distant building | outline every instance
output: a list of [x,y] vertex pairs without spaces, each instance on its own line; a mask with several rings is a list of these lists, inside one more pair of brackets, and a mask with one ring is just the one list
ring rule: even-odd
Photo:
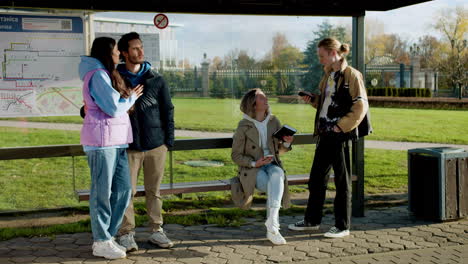
[[93,17],[93,27],[95,36],[107,36],[112,37],[118,40],[121,35],[133,31],[139,33],[144,44],[145,54],[146,60],[150,62],[155,68],[174,69],[178,68],[177,62],[182,59],[178,51],[178,41],[176,38],[175,29],[184,25],[178,24],[170,23],[168,27],[162,30],[159,29],[154,26],[153,21],[147,21],[111,18],[97,17]]

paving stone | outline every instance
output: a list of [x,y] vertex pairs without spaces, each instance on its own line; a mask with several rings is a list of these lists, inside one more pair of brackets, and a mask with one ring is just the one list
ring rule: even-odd
[[[158,261],[151,259],[144,259],[140,260],[137,260],[133,263],[136,264],[163,264],[159,261]],[[68,264],[67,262],[66,264]],[[114,264],[113,262],[112,264]]]
[[251,254],[254,255],[258,253],[258,250],[256,250],[251,248],[247,248],[241,247],[243,248],[234,248],[234,253],[245,254],[243,255],[247,254]]
[[64,259],[62,258],[50,256],[46,257],[37,257],[34,261],[34,262],[41,263],[59,263],[64,261]]
[[250,264],[254,262],[250,260],[240,259],[230,259],[226,262],[229,264]]
[[[177,261],[171,260],[173,261],[165,261],[161,263],[168,264],[185,264],[183,262]],[[114,261],[111,261],[113,262],[109,262],[112,264],[114,264]]]
[[367,248],[357,247],[353,247],[355,248],[346,248],[344,249],[344,253],[347,255],[356,255],[367,254],[368,252]]
[[234,259],[242,259],[243,255],[242,254],[232,253],[221,253],[217,256],[220,258],[227,259],[228,261]]
[[279,255],[271,255],[273,256],[269,256],[268,255],[267,260],[275,262],[290,262],[292,261],[292,257],[291,256]]
[[424,238],[415,236],[406,236],[408,237],[404,236],[406,237],[401,237],[401,240],[403,240],[415,242],[424,242],[425,240]]
[[373,248],[368,248],[368,252],[371,253],[379,253],[391,251],[391,249],[390,248],[382,247],[375,247]]
[[389,235],[401,237],[405,236],[409,236],[409,232],[397,231],[389,231],[388,234]]
[[428,242],[436,243],[440,245],[441,244],[443,244],[447,242],[447,238],[445,238],[432,236],[425,239]]
[[295,248],[296,252],[299,251],[299,253],[302,252],[306,253],[319,252],[319,248],[318,247],[314,247],[303,245],[299,245],[301,246],[296,246]]
[[221,246],[213,246],[211,249],[212,252],[225,253],[233,253],[234,251],[234,249],[232,248]]
[[197,264],[201,263],[202,258],[198,257],[194,258],[189,258],[177,259],[177,261],[187,264]]
[[268,257],[271,256],[278,256],[284,254],[280,251],[274,250],[269,249],[267,250],[260,250],[259,249],[258,254],[263,255]]
[[76,258],[63,258],[63,261],[60,263],[67,264],[83,264],[85,260],[84,259]]
[[450,242],[453,242],[463,244],[468,244],[468,237],[465,238],[461,237],[450,237],[446,239]]
[[92,245],[92,243],[93,243],[91,239],[83,239],[79,238],[73,243],[80,246],[83,245],[85,245],[89,247],[90,249]]
[[434,243],[422,241],[423,242],[415,242],[416,245],[421,246],[424,248],[438,247],[440,246],[436,243]]
[[354,243],[346,242],[334,242],[336,243],[332,243],[332,247],[343,248],[343,249],[352,248],[356,246]]
[[0,263],[5,264],[12,264],[15,263],[9,260],[11,259],[4,257],[0,257]]
[[386,248],[388,248],[392,250],[403,250],[404,248],[404,246],[400,244],[392,243],[381,243],[380,246]]
[[419,246],[415,244],[415,243],[411,241],[401,240],[393,240],[395,241],[391,241],[396,244],[403,245],[405,249],[418,249],[423,247],[421,246]]
[[320,248],[320,252],[328,253],[334,257],[339,257],[344,256],[346,255],[343,250],[343,248],[337,248],[331,247],[329,248]]
[[309,252],[311,253],[307,253],[307,257],[308,256],[315,259],[329,258],[331,255],[331,254],[323,252]]
[[421,237],[425,239],[432,236],[432,233],[431,232],[423,231],[412,231],[411,233],[410,231],[410,236],[414,236]]
[[243,254],[243,259],[255,261],[253,262],[257,263],[259,261],[265,261],[267,258],[267,256],[259,254],[252,254],[246,253],[248,254]]
[[203,258],[201,261],[201,263],[208,264],[223,264],[227,263],[228,260],[227,259],[223,259],[215,257],[206,257],[208,258]]
[[11,263],[12,262],[17,263],[32,263],[36,258],[35,256],[19,255],[18,256],[20,257],[10,258]]

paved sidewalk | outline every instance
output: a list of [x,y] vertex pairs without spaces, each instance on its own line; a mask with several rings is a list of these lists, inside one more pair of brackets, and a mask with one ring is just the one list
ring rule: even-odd
[[334,221],[332,215],[326,215],[320,231],[308,232],[296,232],[287,230],[287,224],[300,220],[301,216],[281,216],[282,233],[288,241],[287,245],[273,246],[265,237],[264,219],[246,219],[246,224],[238,228],[222,228],[210,225],[184,227],[180,225],[165,225],[165,231],[175,243],[175,247],[171,249],[157,249],[145,241],[148,234],[144,228],[137,228],[137,241],[141,250],[128,254],[126,259],[110,261],[92,256],[91,247],[92,239],[90,233],[67,234],[50,237],[19,238],[0,242],[0,264],[25,263],[73,264],[96,263],[160,264],[193,263],[287,263],[291,262],[304,263],[338,263],[342,264],[357,263],[433,263],[437,264],[452,263],[468,263],[468,219],[443,223],[437,223],[418,220],[409,215],[405,206],[375,210],[368,210],[364,218],[353,218],[351,235],[341,239],[327,239],[322,236]]
[[[406,142],[384,141],[365,140],[365,148],[367,148],[397,150],[403,150],[405,151],[409,149],[433,147],[450,147],[463,148],[468,151],[468,145],[443,144],[431,143]],[[41,122],[32,122],[10,121],[0,120],[0,127],[19,127],[28,128],[51,129],[57,130],[78,131],[80,130],[82,125],[78,124],[51,123]],[[186,130],[176,130],[174,134],[178,137],[209,138],[232,137],[232,133],[210,132]]]

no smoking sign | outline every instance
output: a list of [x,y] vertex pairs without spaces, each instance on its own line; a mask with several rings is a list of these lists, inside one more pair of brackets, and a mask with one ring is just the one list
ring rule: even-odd
[[156,14],[154,18],[154,25],[159,29],[163,29],[167,27],[169,23],[168,17],[166,15],[162,14]]

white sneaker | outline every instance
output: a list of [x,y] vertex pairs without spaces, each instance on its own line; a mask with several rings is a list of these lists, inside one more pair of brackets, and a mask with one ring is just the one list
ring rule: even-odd
[[122,245],[124,249],[124,251],[129,252],[136,251],[138,250],[138,246],[134,239],[134,234],[135,233],[131,232],[130,233],[123,235],[119,237],[119,241],[120,245]]
[[149,238],[149,242],[158,246],[162,248],[172,248],[174,245],[172,241],[166,236],[162,228],[159,231],[153,232]]
[[279,232],[279,224],[270,217],[266,220],[265,225],[267,229],[267,237],[273,244],[278,245],[282,245],[287,243],[286,241]]
[[325,233],[324,236],[330,238],[339,238],[347,236],[351,233],[350,232],[349,230],[341,230],[336,227],[331,227],[328,232]]
[[[111,241],[116,247],[122,251],[124,251],[125,253],[126,249],[124,247],[119,244],[118,243],[115,238],[116,237],[112,237],[111,240]],[[96,243],[93,243],[92,247],[93,251],[96,246]]]
[[93,243],[92,247],[93,251],[93,255],[99,257],[103,257],[107,259],[117,259],[124,258],[126,257],[126,253],[118,248],[119,247],[115,246],[112,240],[107,240],[105,241],[98,241]]
[[273,244],[278,245],[283,245],[287,243],[283,236],[278,232],[280,231],[273,232],[267,231],[267,237]]

